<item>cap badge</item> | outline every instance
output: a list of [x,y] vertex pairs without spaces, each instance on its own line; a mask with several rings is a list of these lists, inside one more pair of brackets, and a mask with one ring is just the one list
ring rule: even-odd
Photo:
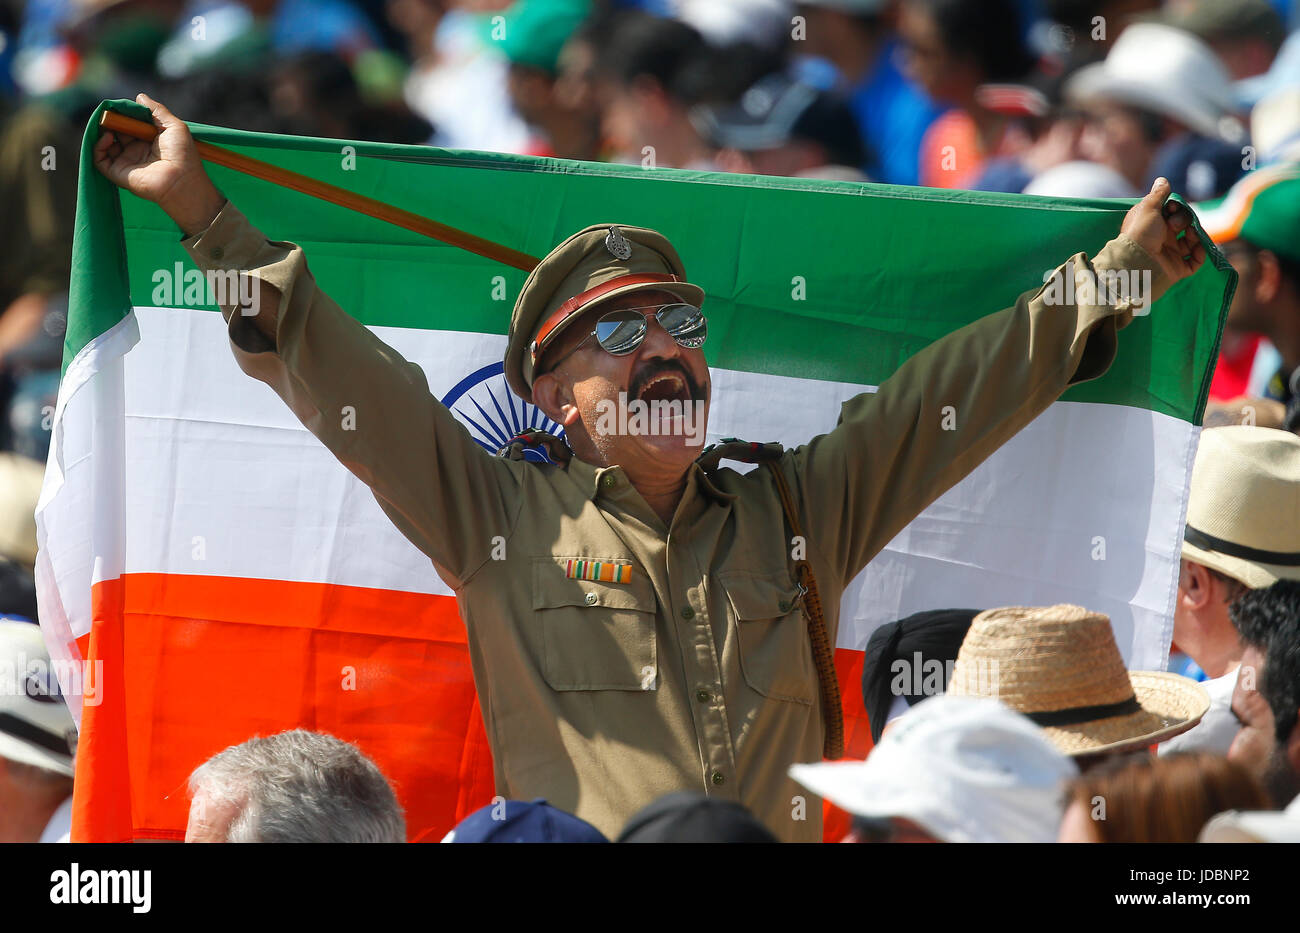
[[619,260],[626,260],[630,258],[632,253],[632,245],[617,226],[610,227],[604,242],[609,252]]

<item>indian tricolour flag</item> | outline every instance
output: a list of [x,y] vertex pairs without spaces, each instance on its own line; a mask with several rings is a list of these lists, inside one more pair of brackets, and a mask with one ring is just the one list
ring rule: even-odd
[[[86,665],[61,668],[80,728],[74,815],[74,839],[179,838],[186,822],[188,772],[224,746],[297,726],[327,731],[358,744],[393,779],[414,839],[438,839],[464,814],[492,800],[492,771],[456,601],[425,558],[388,523],[367,488],[335,461],[265,386],[237,370],[218,314],[170,221],[154,206],[113,188],[90,165],[98,113],[83,145],[67,348],[38,520],[40,618],[55,658]],[[796,445],[834,427],[841,401],[875,387],[924,345],[1012,301],[1077,250],[1094,254],[1117,230],[1128,205],[589,164],[528,157],[266,135],[196,125],[197,138],[387,203],[538,257],[581,226],[604,221],[657,228],[672,240],[707,296],[714,389],[709,441],[731,436]],[[875,625],[927,608],[1077,603],[1109,614],[1128,663],[1159,670],[1167,658],[1188,477],[1232,276],[1218,253],[1120,336],[1119,356],[1105,378],[1077,387],[906,528],[847,591],[838,646],[851,756],[869,750],[859,686],[862,650]],[[488,449],[544,416],[510,395],[500,370],[508,318],[524,272],[260,179],[209,166],[216,184],[270,237],[300,243],[321,287],[404,356],[422,365],[432,390]],[[139,107],[119,101],[112,107],[148,119]]]

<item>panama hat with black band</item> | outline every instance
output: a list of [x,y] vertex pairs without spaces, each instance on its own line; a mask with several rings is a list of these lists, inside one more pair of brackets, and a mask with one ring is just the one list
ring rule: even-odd
[[1253,589],[1267,587],[1281,579],[1300,580],[1300,437],[1285,431],[1255,426],[1235,425],[1203,430],[1192,473],[1182,555],[1185,559],[1227,575]]

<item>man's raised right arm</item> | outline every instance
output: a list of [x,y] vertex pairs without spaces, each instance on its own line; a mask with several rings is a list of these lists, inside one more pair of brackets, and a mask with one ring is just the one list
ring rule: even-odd
[[308,429],[353,473],[369,485],[388,517],[431,559],[451,585],[458,586],[489,558],[495,535],[509,536],[519,508],[518,483],[514,467],[483,452],[446,408],[431,395],[422,369],[404,359],[344,311],[317,286],[301,249],[292,243],[269,241],[215,187],[204,171],[186,126],[162,106],[141,94],[139,101],[150,108],[161,131],[152,143],[119,141],[107,133],[95,147],[95,164],[110,180],[160,205],[185,233],[184,247],[204,273],[236,273],[252,285],[252,303],[239,308],[234,302],[251,294],[248,287],[226,291],[230,301],[222,306],[236,359],[244,372],[270,385]]

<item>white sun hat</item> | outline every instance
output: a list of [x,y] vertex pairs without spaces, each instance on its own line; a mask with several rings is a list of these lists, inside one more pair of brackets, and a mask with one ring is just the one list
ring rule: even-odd
[[59,694],[57,682],[39,627],[32,622],[0,619],[0,757],[68,776],[73,776],[73,749],[75,742],[75,727],[63,697]]
[[939,695],[920,702],[895,722],[866,760],[793,765],[789,772],[794,780],[849,812],[862,817],[908,819],[945,842],[1054,842],[1063,812],[1063,788],[1078,772],[1076,766],[1028,719],[992,699]]
[[1197,841],[1203,843],[1256,843],[1265,842],[1288,843],[1300,843],[1300,796],[1298,796],[1282,811],[1228,811],[1218,814],[1208,822],[1202,830]]
[[1107,99],[1169,117],[1203,136],[1234,142],[1244,138],[1244,126],[1236,119],[1231,77],[1208,45],[1185,30],[1157,23],[1136,23],[1125,28],[1103,61],[1080,68],[1065,84],[1065,97],[1082,102],[1097,99]]

